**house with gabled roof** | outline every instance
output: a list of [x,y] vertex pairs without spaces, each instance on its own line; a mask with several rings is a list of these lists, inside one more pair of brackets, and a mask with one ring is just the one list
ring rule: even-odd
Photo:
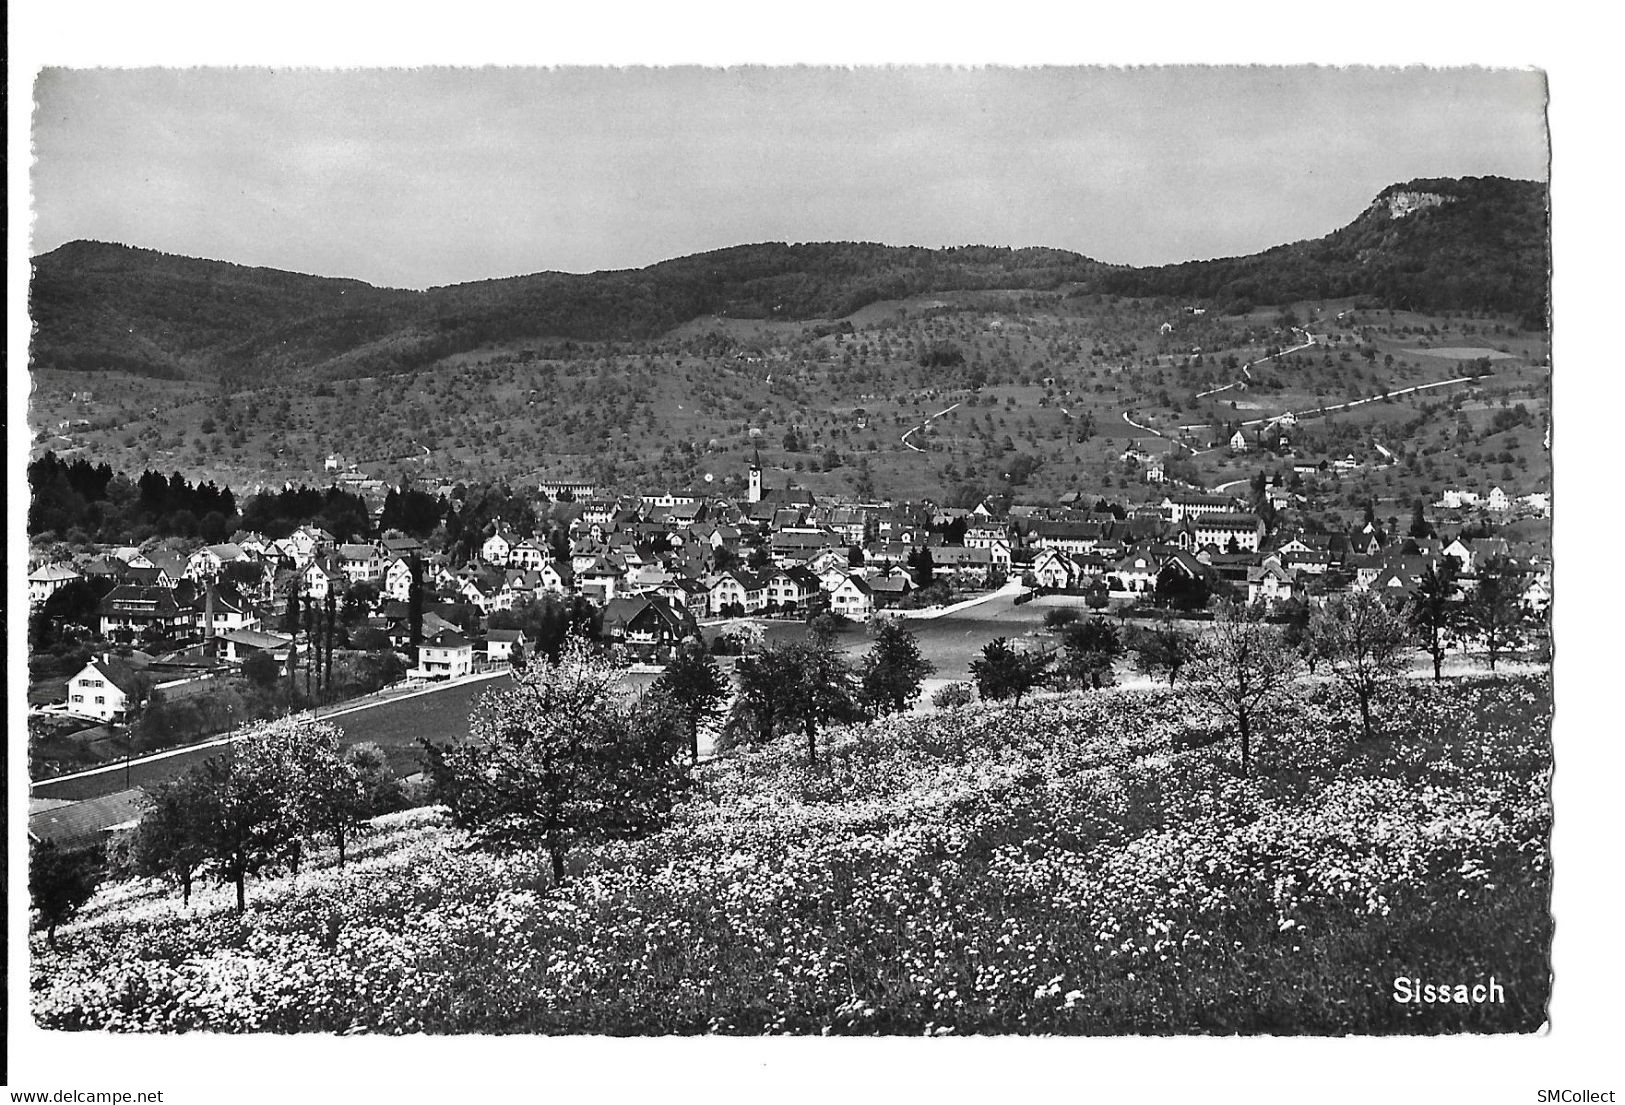
[[853,574],[848,576],[828,593],[829,608],[832,613],[858,621],[866,621],[873,615],[875,608],[874,593],[866,581],[860,576]]
[[513,547],[519,543],[520,537],[505,525],[497,528],[481,545],[481,557],[486,563],[506,567]]
[[604,635],[614,643],[623,647],[639,662],[665,662],[682,641],[699,633],[698,623],[686,607],[656,594],[616,598],[606,606],[602,623]]
[[186,561],[183,571],[184,577],[196,581],[215,578],[219,576],[225,564],[238,562],[248,559],[248,554],[239,546],[233,543],[206,546],[193,552]]
[[1247,569],[1247,592],[1249,605],[1263,604],[1267,610],[1282,602],[1290,601],[1299,595],[1296,570],[1283,565],[1278,559],[1268,558],[1263,565],[1252,566]]
[[172,588],[123,584],[116,587],[103,598],[99,611],[101,633],[104,637],[137,636],[151,628],[167,635],[172,635],[186,628],[191,622],[190,612],[178,605]]
[[805,610],[821,590],[819,577],[810,570],[798,565],[778,570],[767,577],[768,603],[781,610]]
[[758,613],[766,606],[768,589],[767,581],[757,574],[744,569],[731,569],[717,575],[710,583],[710,613],[718,616],[726,610],[736,606],[748,615]]
[[67,681],[67,712],[72,715],[107,722],[121,721],[144,701],[150,681],[140,674],[125,660],[108,652],[94,657],[77,673]]
[[509,629],[495,628],[487,630],[484,651],[487,662],[494,663],[512,662],[516,655],[526,657],[531,654],[531,644],[523,629]]
[[519,541],[510,548],[506,560],[506,566],[510,568],[538,570],[553,559],[551,553],[542,541],[533,538]]

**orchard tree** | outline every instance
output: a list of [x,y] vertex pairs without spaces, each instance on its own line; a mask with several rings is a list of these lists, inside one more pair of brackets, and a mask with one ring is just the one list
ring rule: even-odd
[[699,756],[698,729],[704,722],[720,719],[732,686],[698,637],[682,642],[654,684],[654,689],[667,696],[683,718],[688,732],[691,760],[697,763]]
[[1200,639],[1191,666],[1191,678],[1212,706],[1236,723],[1241,744],[1241,770],[1244,777],[1250,773],[1252,725],[1259,708],[1282,692],[1292,679],[1298,659],[1277,628],[1263,622],[1259,613],[1233,604],[1221,608],[1207,634]]
[[632,702],[619,686],[624,664],[577,635],[566,642],[556,661],[537,656],[509,687],[485,692],[474,704],[467,740],[442,745],[423,739],[425,761],[441,799],[448,805],[454,822],[482,846],[499,849],[544,848],[550,856],[555,884],[565,881],[565,859],[573,846],[650,829],[659,824],[688,776],[676,766],[670,722],[676,713],[666,702],[648,706]]
[[1466,614],[1466,622],[1486,653],[1492,673],[1500,656],[1522,645],[1524,619],[1516,573],[1504,558],[1496,557],[1485,562],[1477,571],[1478,581],[1469,599]]
[[999,637],[985,645],[980,656],[970,662],[969,670],[983,699],[996,701],[1011,697],[1018,708],[1023,695],[1049,681],[1054,655],[1024,652],[1013,648],[1007,638]]
[[1172,619],[1165,619],[1154,626],[1138,630],[1128,647],[1134,652],[1136,668],[1146,674],[1166,674],[1172,688],[1179,674],[1194,658],[1196,651],[1196,641],[1190,634],[1178,628]]
[[1363,739],[1370,740],[1375,734],[1372,706],[1402,673],[1411,638],[1405,617],[1379,594],[1368,590],[1332,598],[1312,615],[1307,636],[1318,644],[1335,679],[1352,693],[1359,704]]
[[1064,666],[1068,675],[1097,689],[1111,681],[1114,661],[1124,652],[1122,640],[1118,630],[1100,616],[1066,626],[1063,631]]
[[171,882],[181,890],[184,907],[188,904],[195,879],[210,857],[208,840],[212,810],[211,793],[201,785],[202,775],[194,770],[159,785],[151,794],[151,802],[134,831],[131,842],[132,866],[138,874]]
[[1431,658],[1435,682],[1441,680],[1443,659],[1462,623],[1462,605],[1457,599],[1459,588],[1455,580],[1454,559],[1446,557],[1430,565],[1421,575],[1419,587],[1411,597],[1408,612],[1410,623],[1421,648]]
[[878,714],[902,712],[910,708],[920,695],[924,678],[935,672],[935,665],[921,655],[916,636],[897,618],[886,618],[877,622],[873,646],[864,658],[861,679],[863,702]]
[[38,912],[40,924],[46,929],[48,945],[54,949],[56,927],[70,919],[95,891],[101,876],[101,864],[91,849],[67,850],[50,841],[31,843],[29,861],[29,889],[32,906]]

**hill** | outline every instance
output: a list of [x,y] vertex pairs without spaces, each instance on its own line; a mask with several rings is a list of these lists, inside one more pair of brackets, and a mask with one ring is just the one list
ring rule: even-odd
[[1309,299],[1368,297],[1382,307],[1431,313],[1485,311],[1516,316],[1527,329],[1545,328],[1549,275],[1549,236],[1546,186],[1538,182],[1490,178],[1417,179],[1385,188],[1352,223],[1322,238],[1285,245],[1248,256],[1102,273],[1103,289],[1126,295],[1170,295],[1215,302],[1231,313],[1243,313],[1253,306]]
[[1082,256],[1055,250],[970,247],[940,250],[855,243],[745,245],[676,259],[644,269],[579,275],[552,272],[410,292],[93,242],[73,242],[35,259],[30,301],[38,327],[31,360],[34,368],[117,369],[158,377],[219,378],[238,384],[273,372],[339,379],[407,371],[492,343],[531,339],[562,343],[648,340],[700,315],[792,319],[839,317],[879,300],[941,289],[1050,288],[1086,278],[1102,267]]
[[[190,911],[149,883],[104,887],[78,920],[59,928],[55,953],[34,937],[32,1013],[45,1029],[669,1034],[1330,1033],[1534,1032],[1543,1021],[1549,992],[1550,682],[1542,676],[1405,684],[1386,705],[1384,736],[1364,743],[1351,737],[1352,705],[1323,685],[1303,685],[1273,710],[1258,774],[1238,779],[1229,741],[1191,748],[1187,720],[1199,707],[1186,691],[1100,692],[877,723],[834,734],[818,767],[807,767],[797,739],[713,762],[673,827],[645,840],[580,851],[563,886],[553,886],[545,855],[472,853],[433,809],[383,817],[342,871],[326,853],[308,853],[300,878],[252,882],[247,915],[234,914],[229,890],[194,895]],[[1476,984],[1494,978],[1505,1000],[1478,1005],[1409,1005],[1394,1000],[1394,979]]]
[[861,243],[762,243],[712,251],[633,270],[579,274],[550,272],[415,291],[182,257],[105,243],[75,241],[34,259],[31,305],[38,327],[30,362],[37,369],[117,369],[144,375],[244,383],[273,376],[339,379],[412,371],[489,345],[541,340],[545,356],[569,355],[577,343],[644,342],[700,317],[777,320],[840,319],[878,302],[925,294],[978,290],[1053,290],[1204,299],[1234,311],[1301,300],[1364,296],[1381,306],[1422,311],[1482,311],[1520,315],[1531,328],[1544,328],[1549,249],[1544,184],[1496,178],[1412,181],[1387,188],[1355,222],[1321,239],[1285,245],[1252,256],[1143,269],[1109,266],[1067,251],[973,246],[940,250]]

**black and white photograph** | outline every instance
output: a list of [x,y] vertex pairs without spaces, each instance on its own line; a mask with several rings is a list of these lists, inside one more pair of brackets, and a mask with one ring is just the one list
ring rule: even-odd
[[[1600,879],[1589,857],[1553,852],[1566,740],[1613,741],[1603,724],[1554,736],[1554,662],[1590,642],[1552,632],[1559,610],[1592,611],[1607,577],[1573,571],[1557,518],[1595,512],[1558,443],[1579,433],[1600,462],[1609,430],[1554,417],[1554,382],[1602,369],[1563,357],[1563,331],[1608,325],[1553,306],[1562,157],[1548,120],[1560,77],[1539,64],[815,63],[81,64],[46,58],[11,80],[26,162],[13,168],[11,383],[9,1072],[14,1101],[205,1101],[224,1087],[173,1069],[175,1035],[209,1065],[256,1064],[271,1091],[339,1101],[302,1080],[352,1054],[391,1065],[445,1046],[443,1062],[549,1065],[590,1046],[603,1091],[657,1037],[693,1079],[709,1064],[772,1064],[737,1038],[802,1037],[793,1070],[852,1061],[837,1037],[888,1037],[864,1063],[951,1064],[1026,1037],[1064,1086],[1104,1048],[1150,1037],[1380,1039],[1425,1064],[1444,1036],[1519,1049],[1583,1028],[1552,1013],[1576,973],[1554,967],[1554,881]],[[1607,1101],[1618,1086],[1576,1062],[1507,1086],[1506,1101]],[[415,1100],[410,1069],[389,1071],[376,1099]],[[1137,1052],[1142,1090],[1158,1084],[1157,1052]],[[104,1047],[130,1060],[129,1077],[95,1069]]]

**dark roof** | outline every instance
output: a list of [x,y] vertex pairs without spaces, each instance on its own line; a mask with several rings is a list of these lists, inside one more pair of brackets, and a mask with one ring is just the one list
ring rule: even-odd
[[44,841],[49,841],[64,849],[71,849],[97,843],[109,830],[139,820],[150,800],[142,789],[134,788],[96,798],[38,811],[30,814],[28,830],[31,837]]

